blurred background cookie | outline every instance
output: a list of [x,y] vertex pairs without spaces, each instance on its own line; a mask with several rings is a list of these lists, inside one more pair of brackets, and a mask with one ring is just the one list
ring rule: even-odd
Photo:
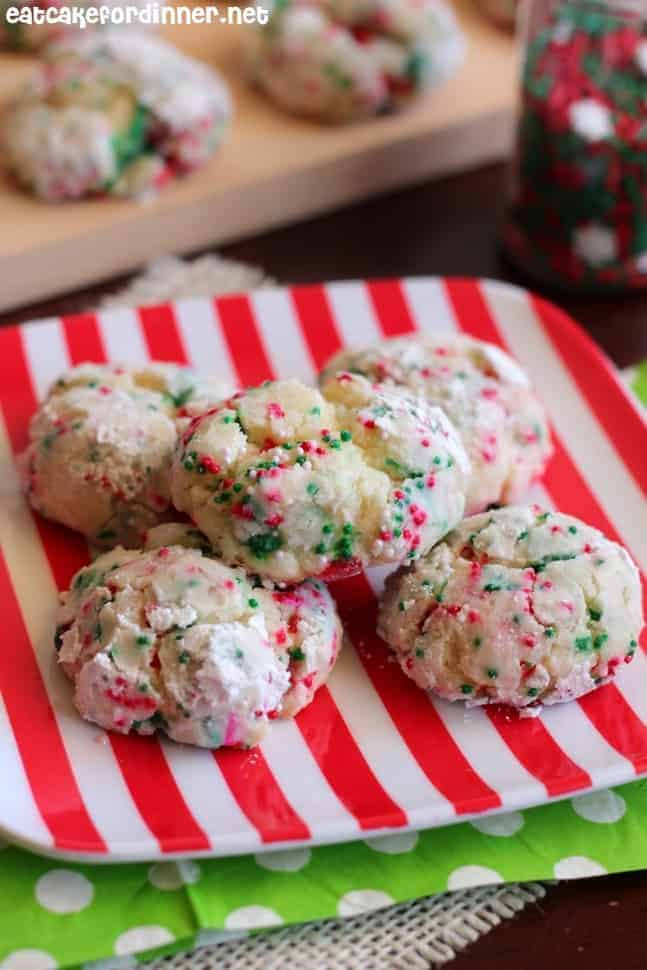
[[224,82],[204,64],[186,56],[164,42],[140,31],[112,29],[52,45],[4,120],[4,141],[7,165],[17,180],[36,195],[51,202],[105,193],[143,198],[169,178],[203,165],[218,145],[231,112],[229,96]]
[[274,4],[268,25],[257,28],[251,70],[255,83],[279,105],[290,112],[328,122],[341,122],[361,119],[404,104],[426,89],[448,77],[461,61],[464,48],[463,38],[451,9],[440,0],[321,0],[312,4],[298,0],[282,0]]

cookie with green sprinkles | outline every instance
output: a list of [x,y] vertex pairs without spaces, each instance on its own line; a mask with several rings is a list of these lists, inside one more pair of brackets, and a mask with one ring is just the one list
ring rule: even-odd
[[44,201],[57,202],[107,194],[146,199],[172,177],[192,170],[204,164],[218,145],[231,112],[228,91],[222,79],[206,65],[187,56],[161,40],[139,30],[109,30],[86,34],[51,45],[7,114],[4,123],[4,152],[9,170],[20,184]]
[[401,562],[423,554],[462,518],[470,472],[469,460],[453,428],[441,410],[399,389],[376,386],[360,376],[343,373],[332,378],[320,392],[295,380],[283,380],[247,390],[194,419],[179,440],[171,473],[172,498],[177,509],[186,513],[209,538],[225,561],[241,565],[275,582],[293,583],[312,575],[330,579],[358,571],[363,566]]
[[110,731],[148,735],[160,729],[175,741],[211,748],[224,746],[251,747],[259,742],[273,719],[292,717],[308,704],[332,671],[342,642],[341,626],[332,599],[324,583],[313,579],[285,591],[266,588],[242,570],[228,567],[211,553],[206,539],[189,526],[171,522],[150,530],[144,550],[113,549],[79,571],[62,597],[53,640],[59,662],[74,686],[74,703],[82,717]]
[[195,413],[203,411],[208,402],[219,400],[231,393],[231,387],[219,380],[200,377],[189,369],[170,364],[151,364],[136,371],[110,365],[81,364],[62,375],[55,383],[30,424],[28,446],[21,459],[25,489],[32,507],[43,515],[80,532],[101,548],[120,544],[140,546],[143,532],[170,515],[169,469],[177,437]]
[[420,560],[388,578],[380,608],[379,632],[395,652],[404,672],[423,688],[451,701],[464,700],[469,706],[499,703],[517,708],[527,715],[539,713],[542,705],[574,700],[610,680],[633,659],[644,620],[639,573],[625,549],[597,530],[568,515],[532,507],[509,507],[468,518]]
[[448,78],[458,66],[464,54],[464,40],[451,8],[441,0],[342,0],[285,0],[275,3],[268,23],[254,31],[250,54],[250,74],[255,83],[274,101],[289,112],[322,121],[336,123],[354,121],[405,105],[426,90]]
[[472,464],[472,478],[467,498],[467,515],[479,512],[493,504],[511,504],[523,497],[533,481],[540,477],[552,453],[552,447],[546,414],[525,373],[511,357],[495,345],[466,336],[441,334],[396,338],[360,348],[343,350],[328,363],[322,374],[323,381],[340,369],[362,374],[372,380],[406,388],[443,409],[460,434]]

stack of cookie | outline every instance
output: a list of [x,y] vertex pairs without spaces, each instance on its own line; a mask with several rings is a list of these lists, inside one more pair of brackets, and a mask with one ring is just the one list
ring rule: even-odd
[[638,574],[626,551],[577,519],[517,504],[543,471],[552,451],[545,413],[519,367],[496,347],[464,337],[400,339],[338,356],[324,369],[318,390],[290,378],[237,392],[168,364],[135,372],[85,364],[59,379],[33,421],[23,464],[27,493],[35,510],[80,532],[106,552],[77,574],[63,598],[56,633],[59,662],[74,684],[76,706],[83,717],[111,730],[149,734],[161,728],[173,739],[208,747],[255,745],[274,718],[292,717],[310,702],[333,668],[343,635],[328,585],[371,566],[392,566],[380,610],[379,631],[395,652],[403,671],[425,690],[469,704],[503,703],[534,714],[545,704],[571,700],[604,683],[633,656],[643,619]]

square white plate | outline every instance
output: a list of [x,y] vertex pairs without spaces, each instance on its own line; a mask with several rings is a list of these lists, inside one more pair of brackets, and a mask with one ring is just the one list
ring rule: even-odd
[[618,784],[647,773],[647,669],[644,651],[610,684],[582,700],[545,711],[541,718],[522,720],[505,713],[431,701],[403,675],[375,634],[376,597],[385,576],[384,569],[334,584],[349,641],[327,686],[294,722],[275,722],[263,746],[249,752],[196,750],[153,738],[111,736],[80,720],[73,709],[69,685],[57,668],[51,636],[58,592],[89,556],[81,538],[33,516],[20,494],[14,458],[25,444],[28,419],[52,380],[68,365],[86,360],[140,363],[152,359],[178,360],[249,385],[273,376],[295,375],[309,381],[338,346],[416,331],[464,331],[507,347],[529,373],[550,412],[557,452],[533,499],[577,515],[624,543],[644,570],[647,563],[645,501],[647,434],[642,418],[599,349],[561,311],[519,289],[486,281],[425,278],[266,290],[238,296],[43,321],[0,331],[2,542],[0,583],[4,636],[0,659],[0,831],[8,838],[47,855],[110,861],[259,852],[264,848],[351,840],[387,830],[438,826],[476,815],[531,806],[578,792]]

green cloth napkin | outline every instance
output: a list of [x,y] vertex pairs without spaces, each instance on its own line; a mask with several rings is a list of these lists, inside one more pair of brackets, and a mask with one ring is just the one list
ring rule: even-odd
[[[94,970],[106,970],[216,939],[218,932],[234,933],[337,916],[353,915],[377,907],[451,889],[500,882],[570,878],[647,868],[647,781],[639,781],[621,787],[531,809],[417,833],[403,833],[344,845],[292,850],[227,859],[121,865],[79,865],[42,858],[6,845],[0,853],[0,970],[50,970],[102,962]],[[647,405],[647,360],[628,374],[629,387]]]
[[345,845],[292,850],[227,859],[121,865],[79,865],[42,858],[9,846],[0,853],[0,966],[5,970],[50,970],[136,953],[139,960],[215,939],[214,930],[242,931],[362,912],[372,908],[446,890],[487,883],[582,877],[647,867],[647,780],[532,809],[417,833],[402,833]]

